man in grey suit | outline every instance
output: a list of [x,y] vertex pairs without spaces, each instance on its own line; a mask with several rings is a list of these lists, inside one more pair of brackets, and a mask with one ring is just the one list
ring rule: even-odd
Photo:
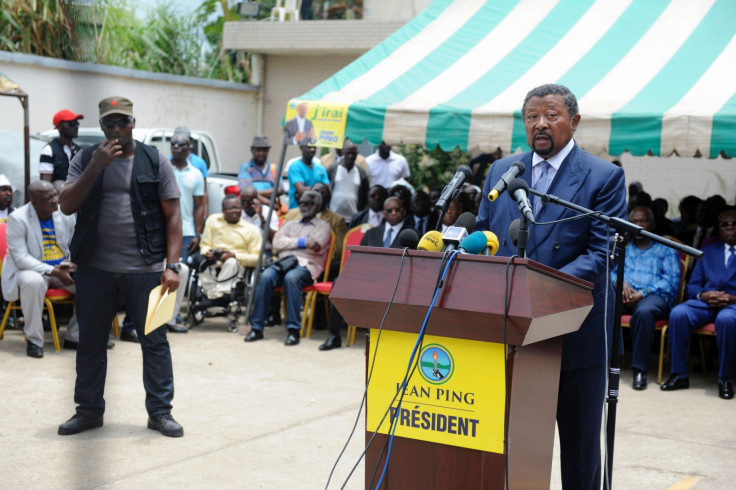
[[[75,220],[74,216],[66,216],[58,210],[58,194],[51,183],[40,180],[30,183],[28,190],[31,201],[18,209],[8,217],[7,232],[8,252],[3,266],[2,289],[4,297],[9,301],[15,301],[20,297],[25,324],[24,330],[27,340],[27,355],[36,358],[43,357],[44,335],[42,321],[43,301],[48,288],[64,288],[74,293],[74,281],[68,261],[70,243],[74,228]],[[74,314],[66,331],[64,348],[75,349],[78,343],[78,325]]]
[[284,128],[284,145],[309,145],[313,144],[317,141],[312,121],[307,118],[308,106],[308,102],[301,102],[297,107],[297,115],[285,123]]

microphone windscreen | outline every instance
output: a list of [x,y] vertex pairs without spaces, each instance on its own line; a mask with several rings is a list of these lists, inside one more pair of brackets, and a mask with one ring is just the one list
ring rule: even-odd
[[486,247],[487,239],[483,231],[475,231],[467,237],[460,242],[459,247],[469,254],[476,255],[481,254]]
[[[496,254],[498,250],[499,246],[499,241],[497,237],[493,232],[487,231],[483,231],[483,233],[486,238],[486,246],[489,250],[490,255],[492,256]],[[518,234],[518,229],[517,232]]]
[[510,226],[508,231],[510,240],[514,246],[517,246],[520,226],[521,220],[517,218],[511,222]]
[[513,196],[517,190],[524,190],[528,195],[529,188],[526,182],[522,179],[518,178],[515,178],[509,182],[508,186],[507,191],[509,195]]
[[419,241],[417,249],[419,250],[441,252],[444,248],[444,242],[442,238],[442,234],[436,230],[431,230],[424,235]]
[[462,227],[467,230],[468,234],[472,233],[475,228],[476,222],[476,216],[471,212],[465,212],[459,216],[457,220],[453,226],[458,227]]
[[401,248],[405,248],[416,249],[419,242],[419,237],[415,230],[411,229],[406,229],[399,233],[399,243]]

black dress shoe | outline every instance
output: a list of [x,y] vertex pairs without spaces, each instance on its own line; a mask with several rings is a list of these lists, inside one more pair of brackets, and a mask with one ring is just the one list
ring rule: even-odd
[[733,382],[730,380],[724,380],[726,381],[719,380],[719,397],[723,399],[734,399],[734,393]]
[[111,341],[108,340],[107,343],[107,349],[111,349],[115,347],[115,343]]
[[166,326],[167,331],[174,333],[186,333],[190,330],[188,328],[180,325],[170,324],[167,323]]
[[153,417],[149,417],[147,427],[152,430],[156,430],[168,437],[179,437],[183,436],[183,429],[181,425],[175,421],[170,414],[166,414]]
[[254,329],[252,328],[248,334],[246,336],[244,340],[246,342],[252,342],[263,339],[264,337],[263,331]]
[[101,427],[103,424],[103,417],[85,417],[75,414],[72,418],[59,426],[58,431],[58,435],[72,435],[91,429]]
[[636,370],[634,372],[633,385],[633,389],[638,390],[642,390],[646,389],[647,385],[647,373]]
[[285,341],[285,345],[288,346],[294,346],[298,344],[299,344],[300,338],[300,331],[297,329],[288,329],[287,331],[288,333]]
[[65,339],[63,343],[63,348],[66,349],[73,350],[77,350],[78,346],[78,342],[70,341],[72,340],[67,340]]
[[667,381],[660,386],[661,391],[672,391],[682,389],[689,389],[689,378],[683,376],[678,374],[672,374]]
[[43,356],[43,351],[42,347],[38,346],[35,344],[31,342],[27,342],[27,356],[35,358],[42,358]]
[[139,339],[136,331],[134,330],[130,330],[132,331],[124,331],[120,333],[120,340],[123,341],[139,343]]
[[323,344],[319,348],[320,351],[326,351],[341,347],[341,339],[339,335],[331,334]]

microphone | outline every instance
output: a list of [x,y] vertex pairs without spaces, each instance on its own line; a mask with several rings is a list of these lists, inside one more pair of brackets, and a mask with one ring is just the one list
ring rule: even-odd
[[444,243],[440,232],[435,230],[431,230],[426,233],[419,241],[417,248],[418,250],[438,252],[442,251],[444,247]]
[[535,223],[534,217],[532,211],[528,198],[529,187],[523,179],[515,178],[508,184],[508,191],[516,202],[520,211],[530,223]]
[[464,212],[457,220],[454,225],[449,227],[445,232],[442,237],[445,245],[444,250],[450,252],[455,250],[460,242],[468,236],[468,234],[474,230],[476,222],[476,218],[474,214],[470,212]]
[[509,169],[503,174],[501,178],[488,195],[489,201],[493,201],[501,195],[507,187],[510,181],[515,178],[524,173],[525,167],[523,163],[519,161],[513,163]]
[[468,166],[464,165],[457,168],[455,174],[450,182],[443,190],[439,199],[435,205],[435,209],[445,211],[448,207],[450,202],[455,196],[464,183],[471,179],[472,173],[471,169]]
[[458,249],[460,252],[473,255],[480,255],[486,247],[487,241],[486,235],[481,231],[475,231],[460,242]]
[[508,232],[510,240],[515,247],[517,247],[520,228],[521,219],[517,218],[511,222]]
[[483,255],[493,256],[497,253],[499,246],[499,241],[497,237],[493,232],[487,231],[483,231],[487,241],[485,250],[483,251]]
[[416,248],[419,242],[419,238],[415,230],[407,228],[399,233],[399,244],[401,248],[408,248],[412,250]]

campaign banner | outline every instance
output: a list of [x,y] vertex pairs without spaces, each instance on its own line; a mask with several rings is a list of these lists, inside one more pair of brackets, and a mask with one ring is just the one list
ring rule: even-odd
[[284,127],[284,145],[304,145],[333,148],[343,148],[348,109],[348,104],[331,102],[315,101],[303,101],[292,99],[287,105]]
[[412,374],[403,390],[401,388],[411,353],[417,338],[416,334],[384,330],[377,343],[378,330],[372,328],[370,339],[369,371],[373,373],[368,387],[367,418],[367,431],[389,434],[393,422],[396,436],[502,454],[504,450],[505,400],[506,392],[504,362],[506,352],[502,344],[426,335],[424,339]]

